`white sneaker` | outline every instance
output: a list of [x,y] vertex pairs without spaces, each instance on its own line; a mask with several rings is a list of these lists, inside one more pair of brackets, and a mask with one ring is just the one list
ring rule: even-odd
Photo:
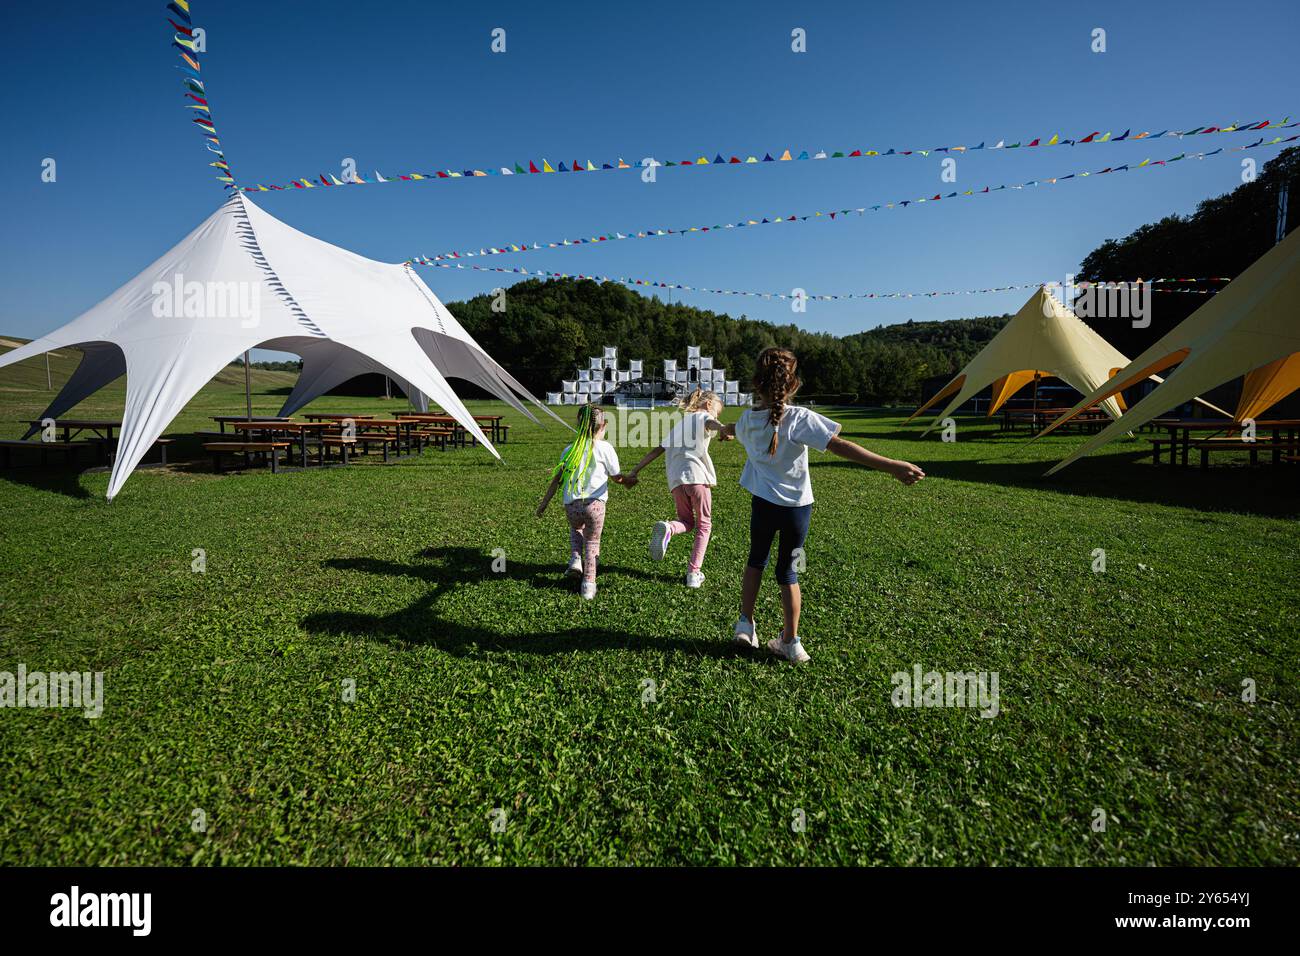
[[661,561],[664,557],[671,534],[668,521],[660,521],[655,524],[649,543],[649,554],[653,561]]
[[590,600],[594,598],[596,593],[597,587],[595,582],[584,582],[580,584],[579,594],[583,599]]
[[583,562],[581,556],[575,555],[567,566],[566,573],[573,576],[581,576],[583,569]]
[[734,643],[754,649],[758,648],[758,643],[753,622],[747,618],[742,616],[737,621],[734,628]]
[[687,588],[700,588],[704,582],[705,577],[702,572],[687,572],[685,581]]
[[766,643],[769,651],[779,658],[794,663],[805,663],[809,661],[810,657],[803,647],[800,638],[796,637],[792,642],[785,642],[782,637],[773,638]]

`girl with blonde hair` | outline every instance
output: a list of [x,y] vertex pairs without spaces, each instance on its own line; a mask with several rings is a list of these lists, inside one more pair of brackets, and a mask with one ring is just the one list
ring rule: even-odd
[[674,500],[677,516],[675,520],[660,521],[655,524],[649,544],[650,557],[657,562],[663,559],[669,542],[674,535],[694,531],[694,540],[688,561],[685,582],[689,588],[700,588],[703,583],[702,563],[711,533],[711,488],[716,485],[716,474],[708,449],[713,434],[724,430],[718,419],[724,404],[714,392],[697,388],[677,404],[684,414],[664,442],[647,453],[627,475],[628,483],[634,484],[641,470],[662,454],[665,458],[668,486]]

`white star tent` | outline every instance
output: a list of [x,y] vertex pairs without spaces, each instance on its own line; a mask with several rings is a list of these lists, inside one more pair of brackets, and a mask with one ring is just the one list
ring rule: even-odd
[[1051,427],[1064,422],[1090,404],[1176,363],[1179,367],[1160,385],[1116,422],[1109,425],[1046,473],[1050,475],[1124,432],[1136,429],[1201,392],[1243,375],[1247,376],[1236,420],[1256,415],[1300,385],[1300,369],[1293,358],[1300,352],[1300,326],[1297,322],[1297,305],[1300,301],[1300,229],[1272,248],[1213,298],[1119,371],[1112,382],[1101,384]]
[[78,347],[86,353],[81,364],[42,417],[56,417],[125,372],[127,393],[118,450],[106,495],[111,500],[167,425],[204,384],[244,351],[258,347],[301,354],[305,363],[302,378],[284,406],[287,414],[355,374],[374,370],[391,376],[419,408],[434,400],[495,456],[499,456],[447,382],[446,377],[466,378],[527,414],[516,393],[543,406],[477,345],[408,264],[382,264],[306,235],[272,217],[237,192],[193,232],[116,292],[68,324],[0,357],[0,368],[57,348]]

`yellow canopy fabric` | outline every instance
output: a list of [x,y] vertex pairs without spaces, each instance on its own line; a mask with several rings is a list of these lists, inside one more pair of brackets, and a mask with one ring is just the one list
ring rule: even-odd
[[1246,376],[1234,419],[1238,422],[1257,418],[1270,407],[1300,387],[1300,351],[1255,369]]
[[[1056,377],[1085,394],[1106,382],[1112,369],[1128,364],[1126,358],[1044,289],[1040,288],[970,363],[937,394],[908,418],[909,422],[943,399],[955,394],[947,406],[926,429],[926,434],[946,416],[987,386],[994,385],[990,415],[1036,374]],[[1114,419],[1123,413],[1114,398],[1107,398],[1100,404]]]
[[1248,375],[1249,392],[1242,395],[1248,409],[1263,410],[1300,384],[1300,367],[1293,359],[1300,350],[1300,322],[1296,322],[1300,301],[1300,230],[1296,231],[1263,255],[1227,287],[1126,366],[1110,382],[1094,390],[1042,434],[1106,396],[1168,366],[1182,362],[1176,373],[1128,411],[1047,472],[1052,474],[1124,432],[1131,431],[1205,391],[1241,375]]

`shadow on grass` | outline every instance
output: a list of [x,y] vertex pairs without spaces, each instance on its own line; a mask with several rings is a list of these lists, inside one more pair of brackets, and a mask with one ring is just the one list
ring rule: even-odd
[[[1145,450],[1081,459],[1054,476],[1043,477],[1056,460],[1025,460],[1002,448],[999,455],[977,459],[955,460],[928,460],[916,455],[912,460],[926,471],[927,478],[1048,491],[1067,495],[1125,500],[1216,512],[1240,513],[1274,517],[1300,517],[1300,467],[1264,465],[1254,467],[1221,463],[1210,468],[1155,466],[1150,463],[1151,453]],[[837,459],[817,462],[812,469],[861,466]]]
[[[522,580],[531,586],[569,591],[577,602],[576,586],[556,564],[533,564],[511,560],[501,574],[491,572],[492,555],[476,549],[463,547],[427,548],[416,561],[406,563],[373,559],[338,559],[325,562],[328,567],[371,574],[418,578],[433,586],[429,592],[405,609],[387,614],[342,611],[311,614],[300,623],[309,632],[336,635],[359,634],[380,642],[395,645],[430,645],[457,656],[472,656],[486,649],[537,654],[555,654],[616,648],[661,652],[675,650],[700,656],[723,657],[736,656],[732,646],[713,639],[697,640],[645,635],[601,628],[544,629],[524,634],[506,635],[489,628],[441,619],[435,606],[442,597],[463,587],[491,587],[499,578]],[[601,578],[623,576],[659,581],[657,576],[638,570],[605,564],[600,565]]]
[[22,485],[35,489],[59,494],[76,499],[85,499],[92,496],[80,483],[80,476],[89,468],[79,465],[58,465],[56,466],[23,466],[11,467],[0,473],[0,479],[12,484]]

